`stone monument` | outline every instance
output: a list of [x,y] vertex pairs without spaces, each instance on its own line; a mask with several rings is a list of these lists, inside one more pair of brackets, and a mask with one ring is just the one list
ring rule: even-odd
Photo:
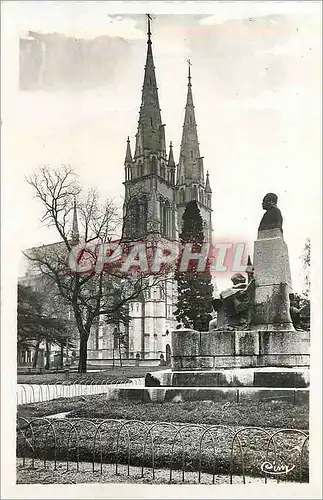
[[283,219],[280,211],[277,205],[278,198],[276,194],[272,193],[267,193],[263,199],[262,206],[266,211],[260,223],[258,230],[258,237],[254,244],[254,263],[255,289],[254,308],[252,322],[252,329],[257,330],[282,330],[293,331],[294,329],[290,313],[290,307],[289,296],[292,292],[292,288],[288,253],[288,249],[283,237],[283,232],[282,225]]
[[249,257],[245,273],[248,279],[240,272],[231,277],[232,287],[225,290],[214,299],[213,304],[217,317],[210,322],[209,331],[200,332],[180,325],[172,332],[172,358],[171,369],[146,375],[146,387],[139,392],[142,401],[200,400],[227,401],[255,400],[281,398],[289,398],[295,403],[309,400],[309,330],[294,328],[293,323],[299,326],[301,318],[306,328],[306,319],[309,315],[309,307],[302,307],[297,303],[292,291],[287,244],[284,240],[282,227],[283,219],[277,204],[277,195],[269,192],[263,199],[264,215],[259,225],[257,238],[254,244],[254,263]]
[[250,255],[245,272],[249,281],[242,273],[236,273],[231,277],[232,287],[221,292],[212,302],[217,317],[211,321],[208,333],[180,327],[172,332],[172,371],[158,375],[161,387],[168,387],[163,397],[170,401],[173,395],[180,394],[183,399],[209,399],[218,400],[232,398],[238,401],[244,398],[293,397],[293,401],[308,397],[309,375],[309,331],[295,331],[291,317],[291,311],[294,317],[300,312],[290,300],[292,292],[288,252],[287,246],[284,240],[282,227],[283,219],[277,204],[278,198],[274,193],[268,193],[264,198],[262,203],[265,213],[259,225],[257,239],[254,244],[254,261],[252,265]]

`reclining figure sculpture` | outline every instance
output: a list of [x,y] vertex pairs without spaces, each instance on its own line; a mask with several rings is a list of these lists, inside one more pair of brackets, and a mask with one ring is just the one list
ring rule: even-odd
[[212,302],[214,310],[217,314],[217,318],[212,320],[209,325],[209,330],[229,330],[240,329],[244,330],[249,328],[252,317],[254,294],[254,279],[249,276],[252,272],[248,272],[249,280],[249,284],[246,283],[246,278],[240,273],[234,274],[231,278],[233,285],[231,288],[227,289],[220,293],[219,297],[215,298]]

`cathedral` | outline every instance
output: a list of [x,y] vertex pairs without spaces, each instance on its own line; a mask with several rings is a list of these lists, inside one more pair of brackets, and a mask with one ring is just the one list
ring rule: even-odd
[[[124,225],[125,237],[131,240],[154,237],[176,240],[181,230],[183,213],[187,202],[196,200],[198,204],[203,220],[205,240],[212,241],[212,195],[209,174],[204,172],[203,158],[200,153],[193,99],[191,71],[190,62],[188,62],[188,82],[182,138],[178,164],[174,158],[172,142],[167,146],[165,135],[165,126],[162,121],[152,48],[152,36],[150,26],[150,19],[148,15],[147,50],[139,115],[138,126],[133,149],[128,136],[124,165],[125,177]],[[176,283],[170,279],[163,284],[148,289],[142,297],[130,304],[131,321],[127,329],[128,342],[127,357],[133,358],[139,354],[141,359],[158,359],[162,353],[168,363],[170,356],[170,332],[176,325],[174,314],[176,302]],[[89,345],[89,358],[101,356],[104,350],[111,351],[111,335],[98,334],[104,345]]]
[[[182,137],[178,162],[174,158],[172,142],[167,145],[165,135],[165,126],[162,121],[153,55],[150,17],[148,17],[147,50],[137,132],[132,146],[128,136],[124,164],[124,187],[125,191],[123,213],[123,237],[131,241],[147,238],[177,240],[181,231],[183,212],[188,201],[196,200],[203,220],[205,240],[211,242],[212,236],[212,195],[209,174],[204,172],[203,158],[200,153],[193,100],[191,66],[188,60],[188,83]],[[105,361],[110,363],[115,358],[158,360],[162,354],[167,364],[170,360],[171,352],[171,332],[176,326],[175,316],[177,283],[171,278],[150,287],[129,305],[130,324],[124,327],[118,327],[98,321],[89,339],[88,346],[88,363],[104,366]],[[117,328],[124,329],[123,336],[127,340],[120,351],[120,333]]]

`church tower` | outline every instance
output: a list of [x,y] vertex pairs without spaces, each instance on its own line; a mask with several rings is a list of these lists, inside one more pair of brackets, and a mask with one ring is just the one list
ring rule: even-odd
[[[138,124],[133,154],[129,137],[127,141],[124,165],[125,173],[125,198],[123,210],[123,239],[130,241],[142,240],[159,241],[164,238],[170,240],[177,240],[177,207],[175,177],[176,166],[171,142],[167,155],[165,135],[165,126],[162,122],[152,48],[150,17],[147,14],[148,28],[147,51]],[[173,280],[166,279],[153,286],[149,286],[139,298],[129,304],[129,312],[131,319],[129,326],[129,356],[134,357],[139,354],[141,359],[158,359],[162,353],[167,362],[170,355],[170,331],[175,328],[176,323],[173,316],[175,285]]]
[[178,227],[179,234],[181,232],[182,222],[182,217],[187,203],[196,199],[203,220],[205,241],[211,242],[212,238],[212,205],[211,207],[212,192],[210,182],[209,173],[204,174],[203,158],[200,154],[192,91],[191,74],[191,64],[188,60],[188,86],[182,137],[176,183],[177,195]]
[[125,172],[124,233],[124,237],[130,240],[155,237],[165,237],[169,239],[176,239],[176,233],[175,163],[173,156],[172,145],[170,145],[168,157],[166,151],[165,126],[162,122],[152,48],[150,21],[150,17],[148,14],[148,30],[147,51],[137,133],[135,139],[134,155],[132,156],[130,141],[128,136],[124,166]]

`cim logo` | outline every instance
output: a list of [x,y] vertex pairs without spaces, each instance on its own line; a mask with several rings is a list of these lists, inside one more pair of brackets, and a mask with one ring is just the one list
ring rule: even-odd
[[273,462],[267,461],[263,462],[261,466],[261,469],[264,473],[269,474],[276,475],[287,474],[291,472],[295,467],[295,465],[289,466],[286,464],[277,464],[275,460]]

